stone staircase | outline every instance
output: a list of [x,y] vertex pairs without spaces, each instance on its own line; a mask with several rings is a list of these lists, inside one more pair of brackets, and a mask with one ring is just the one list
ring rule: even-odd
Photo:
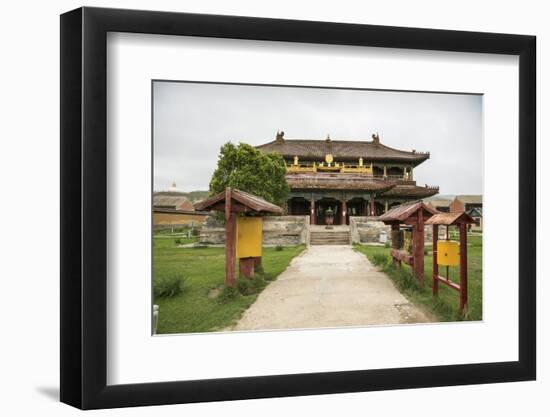
[[310,230],[310,245],[350,245],[350,233],[349,228],[335,227],[334,229],[330,229],[318,228]]

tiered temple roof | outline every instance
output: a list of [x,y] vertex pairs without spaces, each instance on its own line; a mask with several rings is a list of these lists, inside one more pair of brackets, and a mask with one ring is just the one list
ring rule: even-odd
[[[395,199],[417,199],[431,197],[439,192],[439,187],[417,186],[412,177],[412,168],[429,159],[430,153],[398,150],[382,144],[377,134],[373,135],[371,141],[332,140],[329,136],[324,140],[298,139],[284,139],[284,132],[278,132],[275,140],[256,147],[263,152],[281,154],[288,164],[286,178],[291,190],[340,190],[344,191],[359,190],[374,192],[380,196]],[[373,162],[378,166],[396,164],[405,167],[404,175],[387,175],[384,167],[384,175],[374,175]]]
[[381,144],[377,135],[373,135],[373,140],[367,141],[332,140],[329,136],[324,140],[300,139],[284,139],[284,132],[278,133],[277,137],[274,141],[261,145],[256,148],[269,153],[280,153],[285,159],[289,159],[298,156],[300,160],[321,160],[328,154],[334,155],[335,158],[340,161],[356,161],[360,157],[370,161],[381,161],[404,162],[409,163],[415,166],[421,163],[429,158],[429,153],[417,152],[415,150],[409,151],[398,150],[385,145]]
[[386,197],[402,197],[418,199],[421,198],[426,198],[435,195],[439,192],[439,187],[435,186],[418,186],[415,184],[406,185],[408,184],[397,184],[396,186],[390,189],[383,194]]

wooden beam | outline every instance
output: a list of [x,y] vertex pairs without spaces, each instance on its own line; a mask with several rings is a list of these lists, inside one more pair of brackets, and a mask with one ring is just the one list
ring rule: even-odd
[[406,252],[407,251],[396,249],[391,249],[391,255],[393,259],[400,262],[404,262],[409,265],[413,266],[414,262],[413,257]]
[[461,286],[450,280],[449,280],[445,277],[439,276],[439,274],[436,278],[437,280],[445,284],[451,288],[458,291],[461,291]]

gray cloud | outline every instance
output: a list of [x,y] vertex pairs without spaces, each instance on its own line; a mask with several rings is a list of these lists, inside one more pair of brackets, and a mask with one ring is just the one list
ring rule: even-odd
[[257,86],[169,82],[154,82],[154,190],[167,189],[174,180],[183,191],[206,189],[215,166],[220,146],[229,140],[257,145],[273,140],[277,129],[284,130],[287,138],[324,139],[328,133],[332,139],[369,140],[372,133],[378,132],[383,144],[405,150],[430,151],[430,159],[415,169],[417,184],[439,185],[441,194],[480,194],[482,190],[482,97],[477,95],[400,92]]

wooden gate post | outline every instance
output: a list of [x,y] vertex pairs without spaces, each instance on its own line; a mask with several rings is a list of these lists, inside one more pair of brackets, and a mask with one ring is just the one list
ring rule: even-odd
[[462,313],[467,306],[468,297],[467,278],[467,224],[462,222],[459,226],[460,236],[460,310]]
[[437,249],[438,235],[438,225],[434,223],[432,232],[433,234],[432,240],[433,244],[432,253],[433,260],[432,287],[432,292],[433,296],[437,296],[438,294],[439,281],[437,278],[439,274],[438,267],[438,258],[437,260],[438,253]]
[[[259,215],[266,213],[273,213],[282,214],[284,209],[267,201],[259,197],[227,186],[225,190],[205,200],[199,202],[194,205],[196,211],[216,211],[224,213],[225,221],[225,273],[224,282],[226,286],[234,286],[236,279],[237,232],[237,227],[238,213],[253,213]],[[260,225],[260,238],[258,243],[260,250],[247,255],[239,254],[249,259],[244,260],[244,269],[247,274],[253,275],[254,271],[261,266],[261,222]]]
[[414,274],[419,282],[421,286],[424,286],[424,225],[423,214],[422,210],[418,210],[418,216],[417,223],[413,230],[413,244]]
[[225,218],[226,222],[225,249],[225,286],[233,286],[235,282],[236,252],[236,237],[237,217],[236,213],[232,210],[231,188],[227,187],[225,191]]

